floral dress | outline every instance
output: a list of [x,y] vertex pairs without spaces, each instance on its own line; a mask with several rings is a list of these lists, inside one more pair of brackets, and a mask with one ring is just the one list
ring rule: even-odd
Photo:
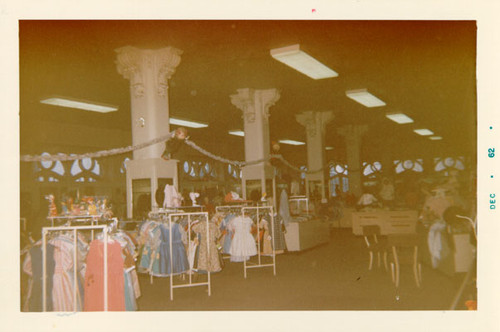
[[[198,222],[191,228],[194,232],[200,235],[201,239],[199,247],[198,269],[210,272],[219,272],[221,269],[220,261],[216,243],[217,239],[220,235],[220,230],[217,225],[211,222],[208,225],[208,240],[207,237],[207,226],[206,222]],[[208,247],[207,244],[207,239],[208,241]]]

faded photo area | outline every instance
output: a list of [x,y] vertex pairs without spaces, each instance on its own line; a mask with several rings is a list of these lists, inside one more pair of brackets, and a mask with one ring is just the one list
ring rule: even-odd
[[478,309],[476,260],[477,124],[476,60],[477,22],[473,20],[359,20],[23,20],[18,21],[19,35],[20,224],[19,311],[25,314],[33,312],[172,311],[465,311]]

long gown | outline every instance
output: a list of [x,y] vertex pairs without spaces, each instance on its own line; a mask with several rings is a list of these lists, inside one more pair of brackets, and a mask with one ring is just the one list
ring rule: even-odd
[[229,228],[234,231],[234,235],[231,244],[230,250],[231,258],[230,260],[234,262],[240,262],[248,260],[250,256],[257,255],[257,250],[255,240],[250,231],[252,226],[253,222],[249,217],[244,217],[240,216],[232,219]]

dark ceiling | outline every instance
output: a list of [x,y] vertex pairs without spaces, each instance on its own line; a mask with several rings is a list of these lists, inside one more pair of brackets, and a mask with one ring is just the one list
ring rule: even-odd
[[[271,138],[305,140],[305,128],[296,122],[294,114],[312,110],[333,110],[336,118],[327,126],[326,143],[334,148],[333,155],[338,158],[345,158],[344,140],[336,132],[336,128],[348,124],[369,124],[369,130],[363,141],[364,158],[369,159],[384,151],[390,151],[395,156],[405,154],[413,155],[429,151],[445,151],[462,154],[476,153],[476,23],[472,21],[157,21],[25,21],[19,22],[20,58],[21,154],[31,139],[36,141],[36,123],[40,120],[54,121],[61,124],[72,123],[126,130],[131,129],[129,82],[117,73],[115,49],[128,45],[152,49],[172,46],[183,51],[180,64],[170,82],[169,94],[171,115],[210,123],[208,129],[190,129],[191,138],[203,147],[203,141],[216,138],[234,145],[242,144],[242,139],[226,135],[229,130],[243,127],[242,112],[230,103],[230,95],[240,88],[280,89],[280,100],[270,108]],[[316,81],[274,60],[269,53],[270,49],[297,43],[310,54],[339,73],[338,77]],[[119,112],[103,114],[46,106],[39,103],[41,97],[58,95],[95,101],[119,106]],[[346,97],[345,90],[365,88],[386,102],[386,107],[368,109]],[[399,125],[385,118],[385,112],[402,111],[416,120],[414,124]],[[445,139],[441,141],[431,141],[412,132],[415,127],[429,128]],[[305,151],[303,147],[285,147],[284,151]]]

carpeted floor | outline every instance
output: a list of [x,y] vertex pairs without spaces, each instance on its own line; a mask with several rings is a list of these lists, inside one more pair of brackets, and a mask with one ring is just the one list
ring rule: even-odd
[[[301,252],[291,252],[276,256],[276,277],[270,267],[247,270],[247,279],[243,273],[243,263],[231,263],[228,259],[222,272],[211,274],[211,297],[206,286],[173,289],[174,300],[170,301],[170,280],[166,278],[154,278],[152,285],[148,275],[139,275],[142,295],[138,300],[139,310],[144,311],[181,311],[276,310],[448,310],[462,282],[464,275],[448,276],[426,265],[422,265],[423,286],[417,289],[411,267],[402,267],[400,286],[397,290],[391,280],[391,273],[382,267],[368,271],[368,254],[362,237],[354,236],[350,229],[333,229],[329,243]],[[465,310],[465,306],[461,302],[456,309]],[[207,275],[199,275],[197,280],[204,280]],[[173,282],[178,283],[181,277],[175,276]]]

